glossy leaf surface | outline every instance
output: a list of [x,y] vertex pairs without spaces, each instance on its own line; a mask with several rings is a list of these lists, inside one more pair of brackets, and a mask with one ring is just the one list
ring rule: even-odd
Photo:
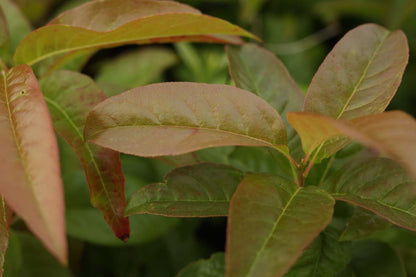
[[239,186],[231,201],[228,223],[226,264],[227,264],[226,276],[234,277],[243,276],[283,276],[301,255],[303,251],[312,241],[331,221],[333,210],[334,200],[330,195],[316,187],[311,186],[302,188],[297,187],[294,183],[277,176],[267,175],[248,175]]
[[124,178],[120,161],[119,153],[109,149],[102,148],[98,146],[84,142],[83,137],[84,124],[89,110],[97,104],[107,98],[97,85],[88,77],[79,73],[68,71],[57,71],[42,79],[40,84],[51,114],[55,129],[71,146],[75,150],[84,170],[89,185],[92,205],[101,211],[105,219],[113,230],[116,236],[123,240],[127,240],[130,232],[129,222],[127,218],[123,217],[123,212],[126,205],[126,201],[124,193]]
[[8,214],[6,204],[3,198],[3,197],[0,196],[0,276],[3,276],[3,267],[4,265],[6,252],[9,244],[9,233],[8,218]]
[[[98,48],[113,47],[117,45],[140,43],[138,44],[161,42],[167,42],[187,40],[193,41],[238,43],[239,39],[233,36],[239,35],[255,38],[252,34],[228,22],[214,17],[203,15],[198,11],[186,5],[171,1],[144,0],[140,1],[128,0],[118,0],[114,1],[93,1],[59,15],[46,26],[38,29],[27,36],[19,46],[14,57],[16,63],[23,63],[32,64],[51,56],[61,53],[89,48]],[[35,46],[36,51],[32,51]]]
[[37,81],[30,67],[26,65],[22,65],[13,68],[7,72],[1,72],[2,81],[0,87],[0,153],[1,161],[0,174],[2,178],[0,182],[0,192],[13,210],[24,219],[28,226],[42,241],[46,246],[62,263],[66,263],[66,244],[64,214],[64,204],[62,182],[60,174],[59,157],[56,139],[47,107],[45,103]]
[[338,232],[335,228],[329,227],[321,233],[309,246],[302,254],[302,255],[296,263],[284,277],[310,277],[333,276],[337,276],[337,274],[344,269],[349,262],[351,258],[350,244],[345,242],[338,242]]
[[314,77],[308,90],[303,111],[317,113],[339,119],[349,119],[370,114],[380,113],[386,108],[399,86],[408,58],[408,48],[406,36],[400,31],[389,31],[382,27],[374,24],[364,24],[350,31],[336,45],[321,65]]
[[355,204],[371,211],[386,219],[392,223],[411,230],[416,230],[416,201],[414,195],[414,183],[405,170],[392,160],[384,158],[370,158],[351,162],[326,181],[323,186],[334,198]]
[[225,272],[225,257],[224,253],[214,253],[209,259],[203,260],[199,260],[190,264],[180,271],[175,277],[223,277]]
[[238,185],[244,177],[243,172],[232,167],[218,164],[203,163],[173,169],[165,178],[165,183],[152,184],[144,187],[134,194],[130,200],[125,212],[127,216],[138,213],[142,213],[157,214],[167,216],[194,217],[223,216],[228,215],[229,204],[230,200]]
[[177,155],[209,147],[233,145],[262,146],[275,147],[286,151],[286,133],[283,121],[275,110],[263,100],[246,91],[229,86],[192,83],[163,83],[140,87],[110,98],[98,105],[89,113],[84,133],[86,139],[99,145],[125,153],[141,156],[152,156]]

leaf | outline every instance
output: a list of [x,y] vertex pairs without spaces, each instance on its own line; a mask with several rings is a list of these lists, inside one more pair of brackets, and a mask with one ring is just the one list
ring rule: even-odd
[[198,217],[221,216],[228,216],[229,202],[238,185],[244,176],[243,172],[232,167],[224,165],[207,163],[201,163],[193,165],[177,168],[168,173],[164,183],[153,184],[145,186],[133,195],[125,211],[125,216],[144,213],[178,217]]
[[349,141],[342,132],[331,123],[331,119],[321,115],[302,112],[300,113],[292,112],[287,115],[288,121],[297,132],[301,139],[303,149],[307,157],[311,157],[314,153],[313,162],[317,163],[326,158],[332,155],[349,143]]
[[375,232],[383,230],[392,225],[383,218],[376,214],[371,211],[364,209],[360,207],[356,207],[353,214],[349,220],[346,227],[341,235],[339,239],[341,241],[354,240],[366,237],[374,233]]
[[87,3],[77,8],[64,12],[54,19],[46,26],[38,29],[27,36],[17,48],[14,58],[16,63],[26,63],[30,65],[48,57],[65,52],[90,48],[106,48],[126,44],[183,41],[183,40],[205,42],[239,43],[235,36],[239,35],[254,38],[256,37],[235,25],[223,20],[214,17],[203,15],[198,11],[186,5],[169,1],[140,0],[142,1],[128,0],[102,1],[97,0]]
[[3,197],[0,196],[0,276],[3,276],[3,267],[4,265],[6,252],[8,248],[9,242],[9,229],[8,216],[7,207]]
[[392,247],[385,243],[374,241],[359,241],[353,244],[353,248],[354,255],[351,262],[354,275],[358,277],[373,276],[403,277],[407,276],[404,267],[403,263]]
[[416,178],[416,164],[413,159],[416,155],[416,120],[411,116],[401,111],[390,111],[384,113],[362,117],[355,119],[350,122],[334,121],[330,122],[342,132],[352,138],[357,140],[367,146],[387,154],[391,157],[399,162]]
[[[5,257],[4,268],[4,277],[20,277],[19,273],[20,273],[22,266],[22,256],[20,244],[18,236],[14,232],[10,232],[9,234],[9,238],[8,247]],[[53,259],[53,262],[57,264],[56,260]],[[44,249],[43,247],[43,251],[45,251]]]
[[222,252],[220,253],[216,253],[212,255],[209,259],[203,260],[199,260],[190,264],[180,271],[175,277],[223,277],[225,270],[225,256]]
[[[107,84],[122,88],[119,92],[120,92],[157,81],[161,81],[160,75],[163,71],[176,63],[177,59],[173,51],[167,48],[157,47],[152,47],[129,52],[103,62],[100,67],[97,77],[95,79],[98,84],[105,89]],[[109,96],[118,94],[117,91],[109,91],[105,93]]]
[[113,230],[116,236],[122,240],[127,240],[130,232],[129,220],[122,215],[127,204],[124,192],[124,176],[121,168],[120,157],[119,153],[112,150],[103,148],[84,142],[83,137],[84,126],[87,114],[91,108],[107,98],[100,89],[90,78],[85,75],[69,71],[56,71],[41,80],[40,85],[46,99],[56,131],[65,139],[76,152],[81,163],[88,181],[92,205],[101,211],[105,219]]
[[231,46],[227,46],[227,53],[229,61],[230,73],[237,87],[250,91],[258,95],[264,99],[274,107],[278,111],[280,115],[285,116],[287,112],[294,111],[301,111],[304,98],[303,93],[292,78],[284,65],[273,53],[254,44],[245,44],[240,47]]
[[361,116],[383,112],[394,95],[400,83],[408,58],[408,47],[406,37],[402,31],[395,31],[391,32],[380,26],[373,24],[364,24],[347,33],[336,45],[326,58],[313,78],[307,93],[303,111],[317,113],[339,119],[349,119]]
[[298,277],[307,276],[305,277],[335,276],[344,269],[351,259],[351,255],[350,244],[345,242],[339,242],[338,239],[339,235],[336,229],[332,227],[329,227],[317,237],[315,239],[303,253],[297,262],[284,277]]
[[407,229],[416,230],[416,202],[413,191],[414,187],[414,183],[412,179],[403,168],[393,161],[385,158],[369,158],[367,159],[353,161],[342,168],[334,175],[327,179],[323,184],[323,188],[327,190],[335,199],[344,201],[358,205],[375,213],[393,223]]
[[65,264],[67,259],[64,214],[64,202],[62,182],[60,176],[59,157],[56,139],[48,110],[35,77],[30,67],[26,65],[22,65],[13,68],[7,72],[1,72],[2,81],[0,87],[0,156],[2,160],[0,171],[2,178],[0,182],[0,193],[15,212],[23,218],[30,229],[38,236],[48,249],[61,263]]
[[[304,95],[291,76],[282,62],[271,52],[253,44],[245,44],[240,47],[227,46],[227,52],[231,76],[237,87],[253,92],[263,98],[277,110],[284,120],[286,120],[286,113],[293,111],[301,111],[304,100]],[[289,127],[288,132],[289,147],[292,151],[292,155],[295,159],[299,159],[304,156],[301,150],[299,149],[301,145],[295,131]]]
[[286,134],[283,121],[275,110],[264,101],[251,93],[230,86],[179,82],[171,83],[154,84],[134,89],[108,99],[96,106],[88,115],[84,133],[86,140],[114,150],[129,154],[148,157],[152,156],[177,155],[209,147],[233,145],[260,146],[276,147],[282,151],[286,151]]
[[66,214],[67,230],[68,234],[73,237],[85,241],[96,244],[108,246],[124,246],[128,247],[132,245],[137,245],[149,242],[172,230],[178,223],[180,219],[174,218],[169,218],[152,215],[137,215],[130,217],[131,228],[131,232],[129,240],[127,244],[114,237],[113,233],[102,217],[98,210],[88,207],[84,207],[80,208],[76,208],[68,209]]
[[298,187],[292,182],[277,176],[267,175],[248,175],[239,186],[231,201],[228,222],[226,265],[226,276],[234,277],[243,276],[283,276],[301,255],[303,251],[312,241],[331,221],[333,211],[334,199],[324,191],[312,186],[302,188]]

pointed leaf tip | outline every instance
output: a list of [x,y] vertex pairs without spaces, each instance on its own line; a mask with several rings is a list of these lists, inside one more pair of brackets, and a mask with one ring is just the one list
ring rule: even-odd
[[60,167],[58,149],[55,135],[48,110],[37,81],[30,67],[26,65],[19,65],[6,72],[1,72],[0,97],[0,154],[1,160],[0,173],[2,177],[0,181],[0,193],[15,212],[22,217],[33,233],[39,237],[49,251],[63,264],[67,264],[67,247],[65,229],[64,194],[62,181],[60,175]]

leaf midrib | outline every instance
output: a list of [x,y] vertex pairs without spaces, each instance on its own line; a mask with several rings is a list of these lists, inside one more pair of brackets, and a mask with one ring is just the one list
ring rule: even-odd
[[[16,146],[20,161],[22,165],[25,174],[25,178],[28,184],[29,184],[29,188],[32,193],[32,195],[37,207],[41,207],[39,200],[36,195],[34,188],[33,181],[30,176],[26,159],[25,159],[23,154],[23,150],[21,146],[20,141],[18,138],[15,125],[13,118],[12,112],[9,99],[9,93],[8,88],[7,79],[6,75],[4,71],[1,72],[5,93],[5,103],[7,107],[8,111],[10,126]],[[50,228],[50,226],[47,221],[43,210],[38,208],[38,211],[49,236],[54,242],[55,248],[59,248],[54,236],[52,235],[53,233]]]
[[109,193],[106,186],[104,181],[100,170],[92,152],[87,142],[84,142],[84,139],[82,134],[79,129],[64,109],[57,103],[51,99],[45,96],[44,97],[46,102],[47,102],[55,107],[64,117],[69,123],[71,127],[75,130],[75,132],[80,139],[83,143],[84,148],[86,149],[88,154],[91,159],[93,166],[99,177],[100,182],[107,198],[109,201],[112,212],[119,217],[119,215],[116,211],[114,205],[112,201],[110,201]]
[[253,261],[250,266],[250,267],[246,276],[252,276],[252,271],[254,270],[254,266],[257,262],[262,251],[263,251],[275,232],[281,220],[285,214],[286,211],[289,207],[297,195],[302,189],[301,187],[298,187],[294,193],[293,193],[283,209],[281,213],[276,221],[273,226],[271,231],[268,235],[263,244],[257,253]]
[[345,104],[337,116],[336,119],[340,119],[350,103],[358,90],[361,84],[364,80],[367,75],[369,69],[380,50],[390,33],[389,31],[386,31],[385,35],[384,35],[379,44],[374,51],[374,52],[371,57],[363,71],[362,75],[353,89],[351,94],[347,100]]

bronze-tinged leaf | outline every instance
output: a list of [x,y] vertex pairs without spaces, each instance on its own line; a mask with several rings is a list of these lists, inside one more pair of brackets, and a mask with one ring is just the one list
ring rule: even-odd
[[331,120],[332,124],[342,132],[350,137],[359,141],[365,145],[388,155],[400,163],[416,178],[416,164],[414,160],[416,156],[416,121],[412,116],[401,111],[391,111],[374,115],[370,115],[358,118],[346,122]]
[[354,161],[346,165],[330,178],[324,182],[323,187],[336,199],[352,203],[358,205],[375,213],[393,223],[404,228],[416,231],[416,201],[414,191],[414,180],[407,174],[406,170],[390,159],[382,158],[369,158],[362,160]]
[[117,237],[123,240],[127,240],[130,232],[129,220],[122,215],[127,204],[124,191],[124,176],[121,167],[120,158],[120,154],[115,151],[84,142],[83,137],[84,126],[87,114],[95,105],[106,99],[106,97],[99,87],[87,76],[79,73],[68,71],[57,71],[42,79],[40,83],[41,88],[47,102],[56,131],[63,137],[76,152],[84,170],[90,189],[90,196],[92,205],[101,211],[105,219],[110,226]]
[[55,135],[47,106],[45,102],[36,79],[30,67],[26,65],[20,65],[7,72],[1,72],[0,99],[0,158],[1,162],[0,171],[1,178],[0,183],[0,193],[15,212],[22,217],[34,234],[39,237],[49,251],[62,263],[67,263],[67,248],[65,230],[65,221],[63,188],[61,179],[58,149]]
[[53,20],[47,25],[29,34],[22,42],[16,51],[14,58],[17,63],[33,64],[48,57],[66,52],[91,48],[103,48],[136,43],[141,44],[180,41],[186,40],[191,41],[229,43],[241,43],[237,36],[256,37],[243,29],[219,18],[203,15],[197,10],[186,5],[171,1],[141,0],[142,1],[130,0],[98,1],[89,2],[77,8],[65,12]]
[[370,114],[382,113],[394,95],[400,83],[408,58],[408,46],[406,37],[402,31],[390,31],[380,26],[373,24],[364,24],[348,32],[336,45],[326,58],[315,75],[308,90],[304,105],[304,111],[322,114],[336,119],[350,119]]
[[313,240],[331,221],[335,201],[328,193],[314,186],[298,187],[291,181],[277,176],[269,175],[248,175],[238,187],[231,201],[228,223],[226,254],[226,277],[253,276],[260,276],[269,277],[283,276],[301,255],[304,250]]
[[125,211],[125,215],[140,214],[144,213],[180,217],[196,217],[227,216],[228,214],[230,200],[238,185],[244,177],[244,173],[237,169],[226,165],[206,163],[198,164],[177,168],[168,173],[164,183],[151,184],[143,187],[132,196]]
[[332,119],[318,114],[299,112],[300,113],[292,112],[287,115],[288,121],[297,132],[301,139],[302,143],[303,149],[307,157],[311,157],[314,153],[313,162],[317,163],[323,159],[329,157],[348,144],[349,141],[341,131],[331,124]]
[[149,157],[156,156],[177,155],[209,147],[233,145],[258,146],[274,147],[287,154],[287,142],[284,124],[278,113],[264,100],[249,92],[230,86],[222,85],[179,82],[155,84],[140,87],[110,98],[97,105],[88,115],[84,133],[86,140],[123,153]]
[[9,242],[9,234],[8,217],[8,213],[6,204],[3,197],[0,196],[0,276],[3,276],[4,269],[4,265],[6,252],[8,248]]

